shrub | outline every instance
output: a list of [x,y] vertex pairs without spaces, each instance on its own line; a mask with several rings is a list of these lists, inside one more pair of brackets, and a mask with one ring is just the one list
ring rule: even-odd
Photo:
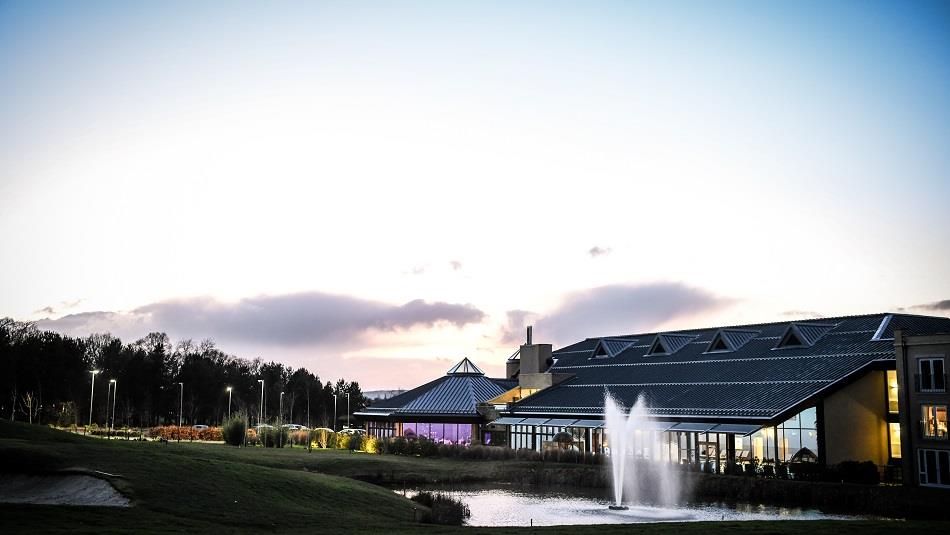
[[363,438],[358,434],[353,434],[348,436],[347,445],[347,449],[354,451],[358,451],[363,449]]
[[334,442],[331,439],[333,432],[325,429],[310,430],[310,437],[311,447],[322,448],[326,448]]
[[296,430],[291,433],[290,438],[292,444],[300,444],[304,445],[308,444],[310,432],[306,430]]
[[234,446],[239,446],[243,444],[247,431],[247,419],[244,413],[240,412],[234,414],[223,422],[221,429],[222,439],[228,444]]
[[260,439],[264,447],[271,448],[283,447],[287,446],[288,440],[288,431],[286,428],[270,427],[262,427],[259,431]]
[[834,479],[849,483],[853,483],[875,485],[879,484],[880,478],[877,467],[873,462],[869,461],[860,462],[856,461],[843,461],[834,467],[829,475]]
[[423,490],[410,499],[430,509],[429,513],[423,516],[423,522],[444,525],[462,525],[465,519],[471,516],[469,508],[462,502],[449,496],[439,493],[434,494]]

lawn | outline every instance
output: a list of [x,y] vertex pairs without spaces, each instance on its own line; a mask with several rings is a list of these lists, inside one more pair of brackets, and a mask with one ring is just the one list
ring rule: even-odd
[[[67,434],[37,426],[0,422],[0,465],[2,469],[31,471],[78,467],[121,475],[114,484],[134,502],[130,509],[0,505],[0,532],[54,532],[97,533],[177,531],[231,533],[256,532],[402,533],[498,533],[511,528],[454,528],[425,525],[412,521],[416,505],[385,488],[355,479],[423,481],[473,481],[525,467],[511,461],[471,461],[415,458],[317,450],[309,454],[305,449],[268,450],[205,444],[108,441]],[[542,533],[705,533],[712,529],[738,533],[794,533],[803,531],[865,534],[927,530],[946,533],[950,524],[915,522],[819,522],[745,522],[534,528]]]

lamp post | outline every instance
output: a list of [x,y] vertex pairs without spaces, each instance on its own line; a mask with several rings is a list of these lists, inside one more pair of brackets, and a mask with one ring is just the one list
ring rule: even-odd
[[333,394],[334,398],[334,410],[333,429],[335,433],[336,431],[337,419],[337,400],[338,394]]
[[180,442],[182,422],[183,408],[183,382],[179,382],[180,388],[180,407],[178,433],[178,441]]
[[229,395],[228,412],[228,418],[230,418],[231,412],[232,387],[228,385],[227,389],[226,389]]
[[348,391],[346,395],[347,397],[347,428],[350,428],[350,394]]
[[279,410],[277,424],[278,422],[277,434],[278,432],[278,448],[282,447],[281,443],[282,435],[282,400],[285,393],[281,390],[279,398]]
[[111,421],[110,432],[114,432],[115,414],[115,409],[117,389],[117,380],[113,378],[114,379],[110,379],[110,383],[112,386],[113,397],[112,410],[112,416]]
[[91,426],[92,422],[93,401],[94,397],[94,382],[95,376],[100,370],[90,370],[91,375],[92,373],[91,388],[90,400],[89,417],[89,422],[87,428]]
[[260,414],[258,423],[259,427],[263,422],[264,396],[264,382],[262,378],[257,381],[261,384],[261,393]]

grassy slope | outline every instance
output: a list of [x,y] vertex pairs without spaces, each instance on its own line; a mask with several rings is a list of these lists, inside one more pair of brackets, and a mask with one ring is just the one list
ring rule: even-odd
[[[412,523],[413,504],[386,489],[357,481],[349,477],[417,480],[442,481],[472,480],[513,467],[512,463],[479,461],[437,460],[322,451],[245,449],[203,444],[158,444],[88,439],[33,426],[0,422],[0,462],[30,469],[80,467],[123,475],[114,483],[133,500],[134,506],[127,509],[0,505],[0,532],[40,532],[61,531],[102,533],[156,531],[273,532],[314,531],[412,533],[501,533],[502,529],[434,527]],[[863,535],[925,529],[945,533],[950,526],[912,522],[733,522],[549,528],[535,528],[546,533],[705,533],[712,529],[738,533],[797,533],[805,530]]]

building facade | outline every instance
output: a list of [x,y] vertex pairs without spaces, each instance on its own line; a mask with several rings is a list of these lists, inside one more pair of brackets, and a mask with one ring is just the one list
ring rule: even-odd
[[896,371],[900,392],[901,413],[900,436],[903,458],[903,481],[907,484],[950,489],[950,435],[948,431],[948,408],[950,404],[948,389],[947,363],[950,356],[950,329],[941,334],[923,335],[908,334],[902,330],[896,330],[894,336],[894,341],[897,365]]
[[[637,435],[637,455],[671,462],[697,464],[711,471],[722,471],[727,462],[783,469],[806,463],[834,464],[848,460],[872,462],[899,475],[905,434],[901,432],[894,335],[895,329],[920,333],[950,331],[950,318],[885,313],[814,320],[636,334],[587,339],[554,351],[543,344],[529,343],[521,347],[519,362],[508,362],[509,378],[520,380],[517,386],[490,401],[498,414],[488,429],[506,430],[509,447],[541,450],[551,447],[563,447],[565,434],[572,436],[571,447],[585,451],[609,453],[609,436],[604,429],[604,399],[607,394],[629,409],[641,399],[650,418]],[[934,422],[945,422],[946,404],[933,403]]]
[[512,388],[517,381],[489,378],[473,363],[466,357],[453,367],[442,377],[416,388],[390,398],[377,401],[357,414],[364,422],[364,427],[368,435],[380,438],[400,437],[413,438],[423,438],[444,444],[472,445],[490,442],[490,435],[486,436],[483,429],[487,419],[477,411],[478,404],[495,397]]

